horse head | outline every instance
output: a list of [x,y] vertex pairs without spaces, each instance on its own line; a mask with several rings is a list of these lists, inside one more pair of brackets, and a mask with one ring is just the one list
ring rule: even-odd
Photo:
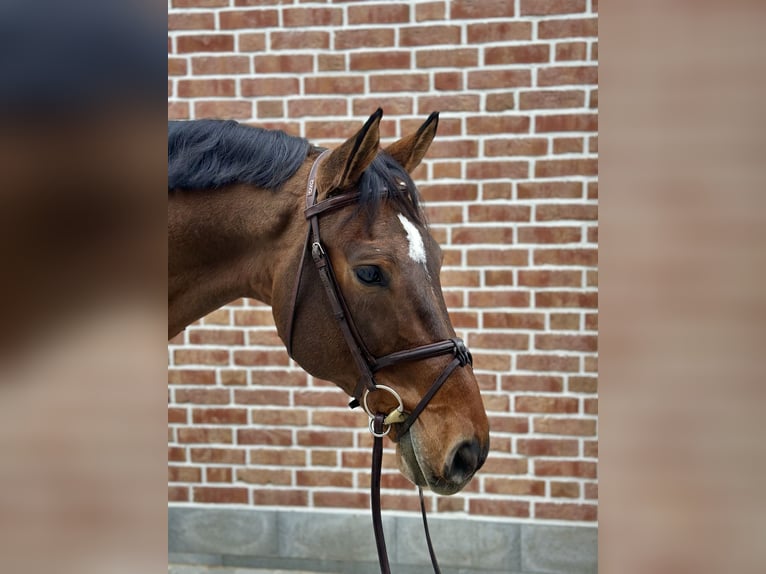
[[[318,205],[339,196],[359,193],[358,201],[323,214],[319,223],[324,248],[330,261],[334,279],[360,339],[371,357],[381,357],[456,337],[442,293],[440,275],[443,253],[430,233],[411,174],[424,157],[436,133],[439,114],[434,114],[414,133],[380,150],[379,125],[382,113],[379,109],[353,137],[322,157],[314,172]],[[416,485],[425,486],[440,494],[452,494],[461,490],[483,463],[489,450],[489,424],[471,364],[462,360],[461,367],[453,370],[410,427],[401,433],[402,425],[392,424],[390,436],[396,443],[400,470]],[[296,249],[275,272],[272,305],[278,330],[297,362],[313,375],[333,382],[353,396],[361,375],[321,286],[317,272],[302,255],[306,249],[305,235],[296,235]],[[448,353],[421,359],[396,362],[375,371],[375,383],[391,388],[401,397],[405,413],[411,413],[454,358]],[[367,397],[369,411],[389,413],[398,405],[393,393],[375,390]],[[290,294],[297,277],[302,277],[292,303]],[[308,158],[316,161],[318,151]],[[307,175],[303,169],[296,178]]]

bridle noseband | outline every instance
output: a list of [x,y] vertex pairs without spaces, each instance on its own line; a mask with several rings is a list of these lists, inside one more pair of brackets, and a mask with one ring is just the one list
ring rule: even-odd
[[[456,368],[472,364],[472,357],[461,338],[453,338],[391,353],[382,357],[374,357],[367,348],[357,329],[334,274],[330,260],[321,242],[319,223],[320,215],[356,203],[360,193],[347,193],[334,196],[317,203],[317,172],[321,161],[331,150],[325,150],[315,160],[310,170],[306,192],[306,204],[305,217],[310,222],[293,289],[290,312],[285,339],[288,354],[293,357],[292,336],[299,291],[306,253],[310,251],[335,319],[343,335],[360,375],[349,406],[353,408],[361,405],[370,418],[370,430],[374,437],[372,472],[371,501],[376,542],[381,570],[385,574],[390,572],[380,514],[380,473],[382,457],[382,437],[386,435],[394,424],[399,425],[396,436],[401,437],[408,431],[431,400]],[[406,413],[400,396],[393,388],[377,384],[374,375],[378,371],[401,363],[427,359],[443,355],[453,355],[452,359],[410,413]],[[368,405],[368,394],[379,390],[392,394],[399,405],[389,413],[379,413],[371,411]],[[439,570],[428,533],[422,489],[419,488],[421,508],[429,551],[434,569],[437,574]]]

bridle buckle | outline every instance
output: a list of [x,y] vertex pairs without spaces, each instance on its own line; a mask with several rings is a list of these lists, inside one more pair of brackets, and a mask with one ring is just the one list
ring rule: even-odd
[[403,402],[399,394],[393,388],[383,385],[377,385],[372,391],[382,390],[386,391],[393,395],[399,405],[395,408],[384,418],[383,423],[387,428],[381,433],[375,432],[373,426],[375,415],[370,409],[368,402],[368,397],[371,391],[370,389],[365,389],[362,402],[362,406],[369,418],[369,429],[372,434],[377,437],[386,436],[390,431],[391,425],[403,422],[406,418]]

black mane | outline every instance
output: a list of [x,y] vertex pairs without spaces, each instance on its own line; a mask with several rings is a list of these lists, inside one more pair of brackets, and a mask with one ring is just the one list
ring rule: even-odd
[[168,189],[213,189],[236,183],[246,183],[265,189],[277,189],[299,169],[307,155],[310,144],[303,138],[292,136],[280,131],[247,126],[232,120],[205,120],[192,121],[168,121]]
[[[295,174],[313,147],[306,139],[289,135],[281,131],[247,126],[232,120],[168,121],[168,189],[213,189],[236,183],[250,184],[263,189],[277,189]],[[359,210],[364,210],[372,221],[381,202],[387,200],[392,202],[413,220],[426,224],[419,204],[420,198],[416,187],[409,175],[393,158],[381,151],[363,174],[359,182]]]

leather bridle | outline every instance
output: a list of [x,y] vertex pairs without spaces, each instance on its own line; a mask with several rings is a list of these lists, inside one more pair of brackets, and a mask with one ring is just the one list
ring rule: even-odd
[[[299,291],[306,253],[310,251],[335,319],[340,328],[360,375],[349,406],[353,408],[362,406],[370,419],[370,431],[374,437],[372,463],[371,500],[373,524],[380,567],[383,574],[390,574],[380,511],[380,477],[382,461],[382,437],[387,435],[393,425],[397,424],[397,437],[404,435],[456,368],[472,364],[472,357],[461,338],[453,338],[391,353],[382,357],[374,357],[367,348],[355,325],[333,271],[330,259],[321,243],[319,217],[323,214],[356,203],[360,193],[347,193],[336,195],[317,203],[317,172],[321,161],[331,150],[325,150],[315,160],[310,171],[306,191],[306,205],[305,216],[309,223],[307,235],[292,293],[290,313],[285,340],[289,355],[293,357],[292,336]],[[377,384],[375,380],[375,372],[400,363],[427,359],[444,355],[453,355],[452,359],[411,412],[406,414],[402,400],[398,393],[390,387]],[[370,410],[367,400],[369,393],[378,390],[389,392],[399,403],[390,413],[378,413]],[[434,571],[440,573],[429,535],[422,489],[418,487],[426,537]]]

